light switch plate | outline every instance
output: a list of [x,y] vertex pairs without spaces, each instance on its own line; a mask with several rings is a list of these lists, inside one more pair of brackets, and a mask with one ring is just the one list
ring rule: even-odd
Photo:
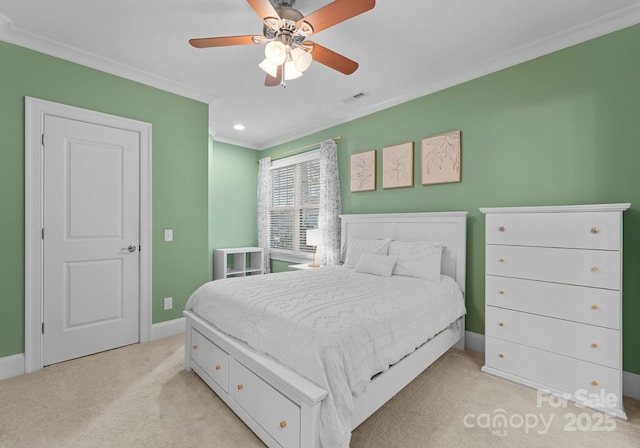
[[164,232],[164,241],[168,242],[173,241],[173,229],[165,229]]

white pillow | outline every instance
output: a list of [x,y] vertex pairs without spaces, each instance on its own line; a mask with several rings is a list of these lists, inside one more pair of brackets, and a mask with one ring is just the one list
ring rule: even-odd
[[388,255],[388,249],[390,241],[390,238],[382,239],[350,239],[347,241],[346,250],[346,255],[344,263],[344,267],[355,268],[359,261],[362,253],[369,253],[377,255]]
[[440,281],[441,265],[443,247],[440,243],[426,242],[408,242],[392,241],[389,247],[389,254],[399,257],[393,271],[393,275],[406,276],[420,278],[431,281]]
[[395,265],[398,258],[397,256],[378,255],[370,253],[362,253],[355,269],[356,272],[365,273],[387,277],[391,277]]

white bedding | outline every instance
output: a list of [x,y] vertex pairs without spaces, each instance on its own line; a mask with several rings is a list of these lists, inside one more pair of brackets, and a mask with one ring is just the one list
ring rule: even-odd
[[400,276],[384,277],[356,272],[352,269],[340,267],[324,268],[214,281],[203,285],[193,293],[186,306],[224,332],[246,343],[254,349],[269,355],[327,390],[329,394],[322,404],[320,438],[323,447],[348,447],[350,438],[350,419],[353,408],[353,397],[365,391],[373,375],[385,370],[451,324],[466,312],[461,291],[452,278],[443,275],[440,282]]

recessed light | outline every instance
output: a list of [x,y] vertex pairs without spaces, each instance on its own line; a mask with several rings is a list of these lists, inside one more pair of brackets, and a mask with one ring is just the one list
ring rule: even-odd
[[245,126],[241,124],[236,124],[235,126],[234,124],[234,129],[240,131],[241,131],[245,129]]

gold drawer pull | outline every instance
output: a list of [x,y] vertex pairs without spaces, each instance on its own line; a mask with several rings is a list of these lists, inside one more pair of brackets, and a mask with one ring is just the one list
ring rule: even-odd
[[193,350],[197,350],[198,349],[198,345],[193,345],[192,348]]
[[499,293],[500,295],[504,295],[506,293],[502,290],[500,290]]
[[215,368],[215,370],[220,370],[221,368],[221,366],[220,365],[216,365]]
[[499,354],[499,358],[504,358],[504,354],[500,353],[502,354]]
[[503,226],[501,226],[498,228],[499,232],[503,232],[505,231],[505,227]]
[[242,390],[244,386],[242,384],[238,384],[237,387],[238,390]]
[[599,309],[598,305],[595,305],[595,304],[591,306],[592,311],[593,310],[597,310]]
[[591,346],[591,348],[596,349],[594,348],[598,348],[598,344],[596,343],[592,343]]
[[600,229],[598,227],[594,227],[590,229],[591,233],[595,234],[599,233]]
[[503,322],[499,322],[499,326],[502,327],[504,327],[504,323]]
[[280,428],[283,429],[287,426],[287,425],[286,421],[281,421],[280,424]]
[[596,266],[593,266],[591,269],[592,272],[596,272],[600,269]]
[[598,382],[595,380],[591,382],[591,385],[595,387],[598,386]]
[[504,263],[505,260],[502,258],[501,257],[498,261],[501,263]]

